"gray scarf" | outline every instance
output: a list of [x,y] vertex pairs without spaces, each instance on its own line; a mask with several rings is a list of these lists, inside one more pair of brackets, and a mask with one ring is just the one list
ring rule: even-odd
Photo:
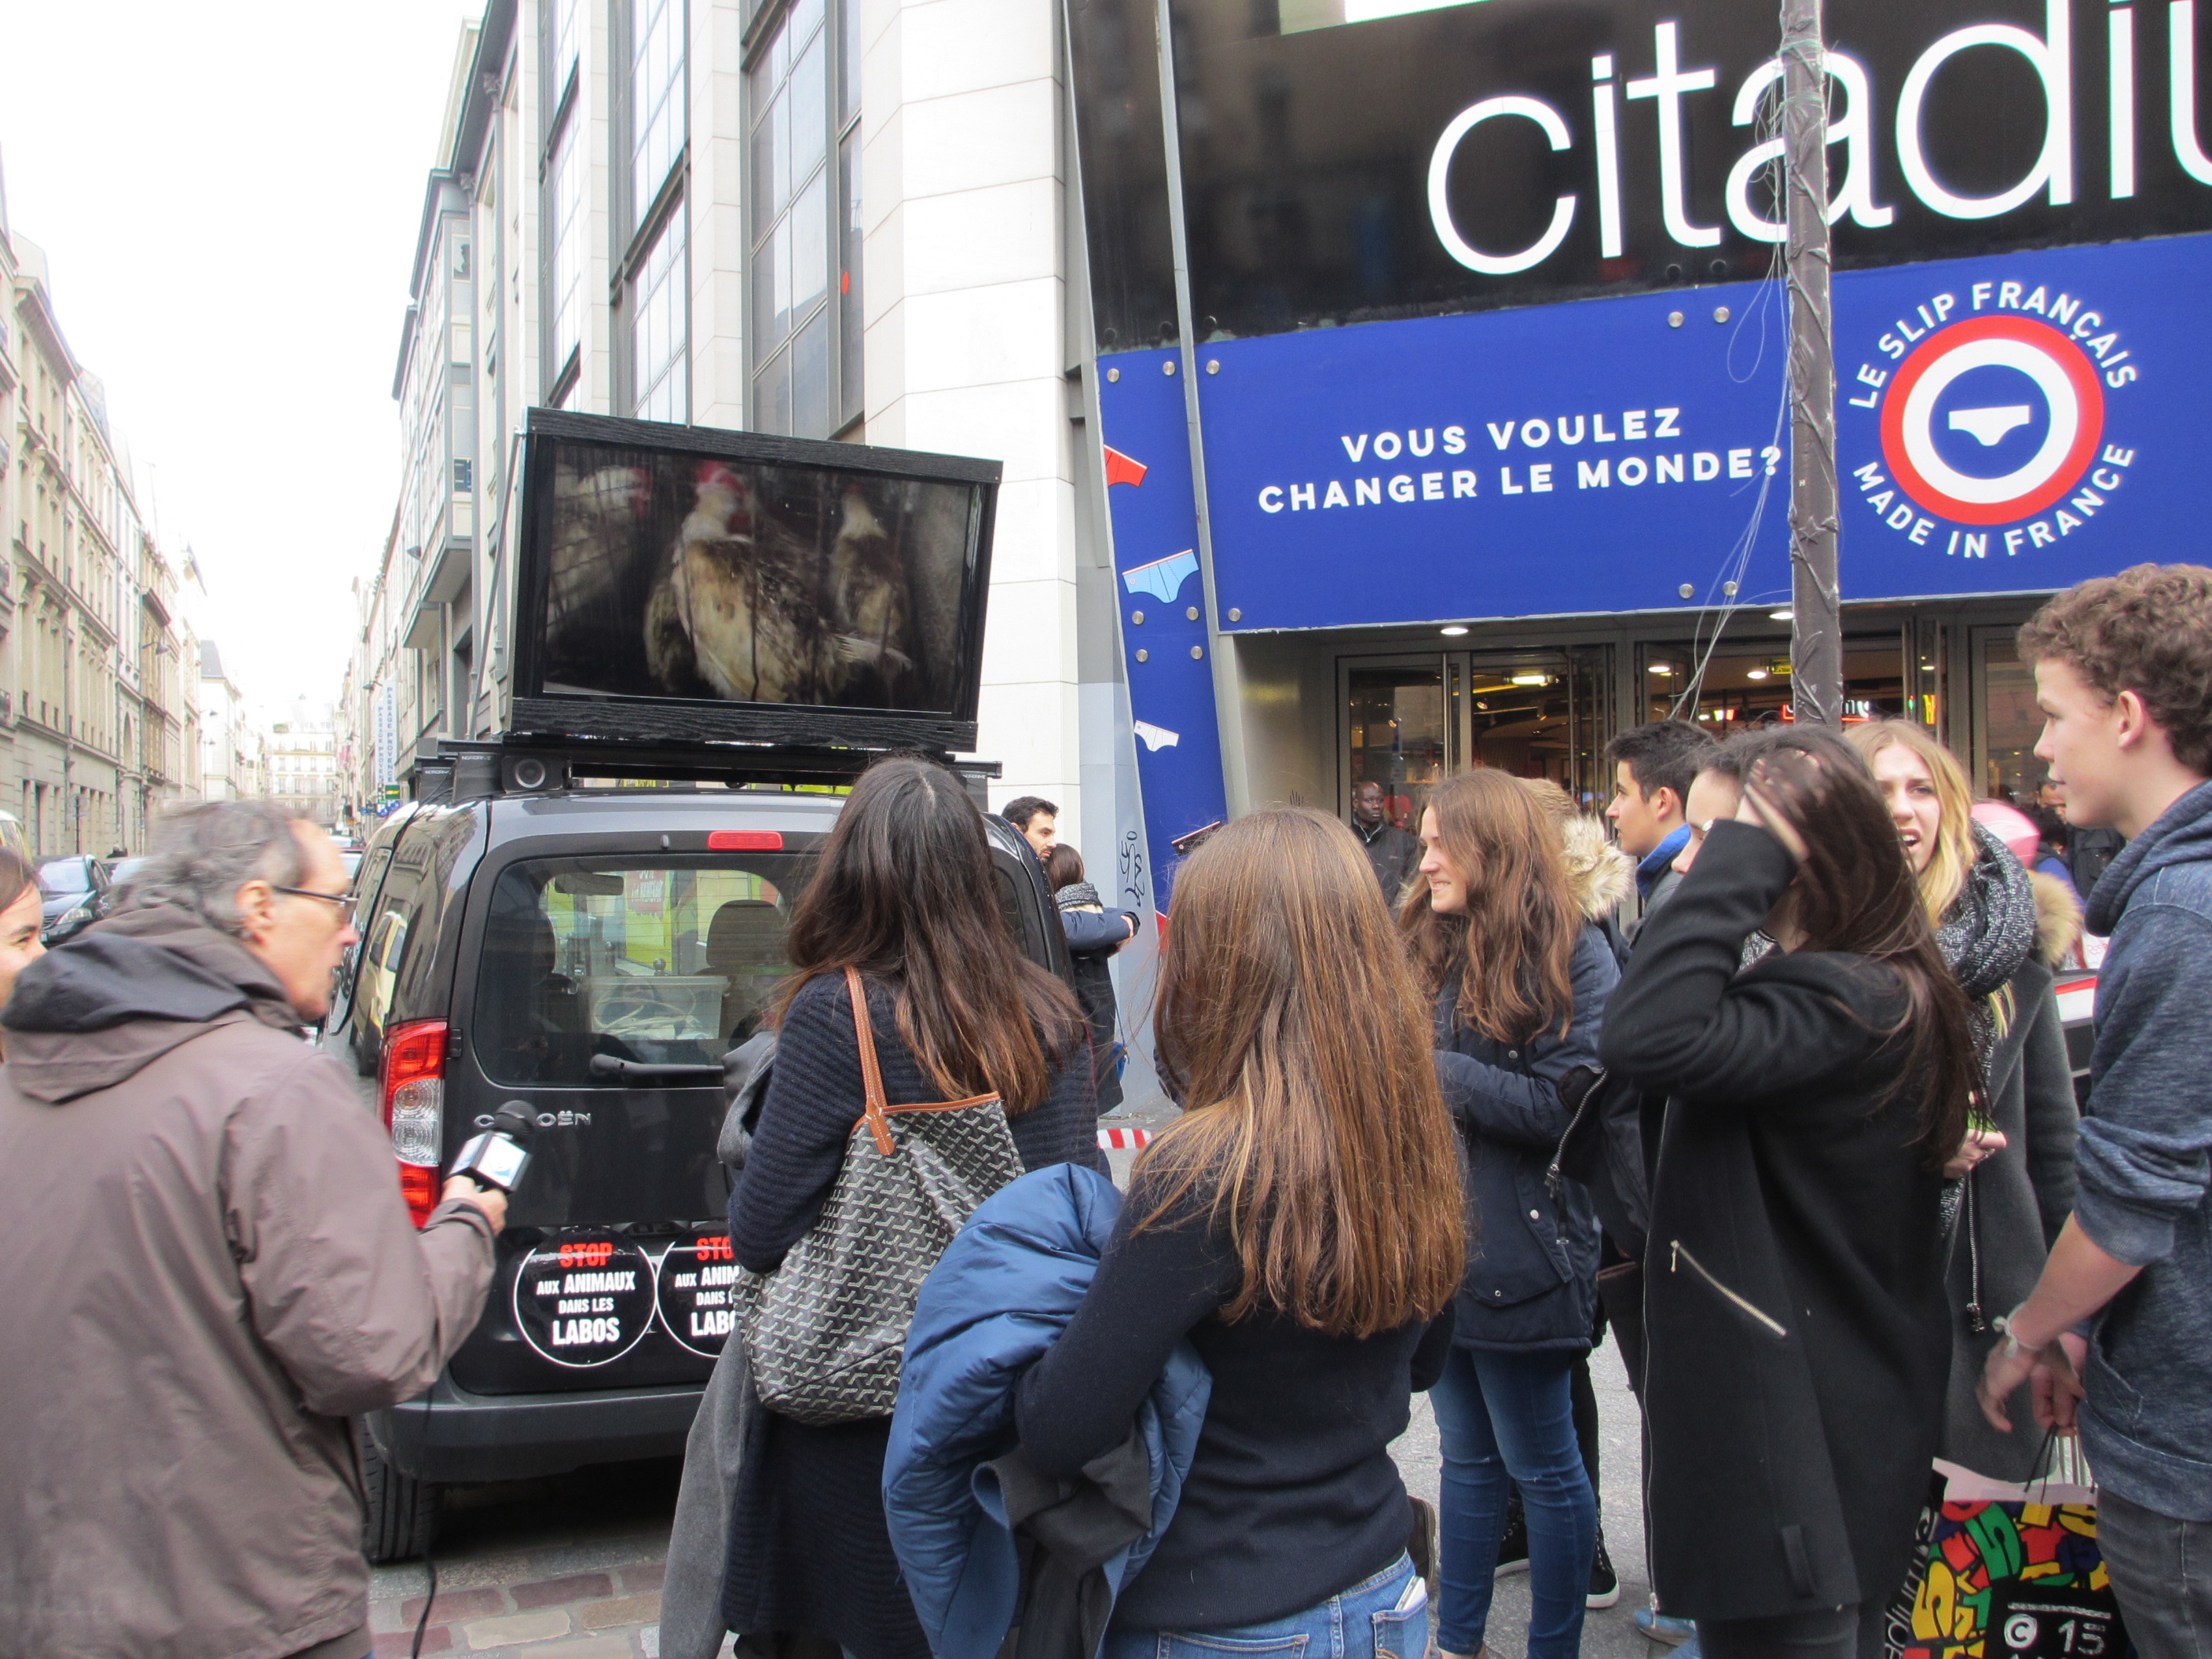
[[2038,922],[2037,906],[2027,870],[1988,828],[1976,822],[1971,827],[1977,854],[1961,892],[1936,931],[1938,946],[1978,1013],[1977,1041],[1986,1056],[1988,1044],[1982,1027],[1989,1019],[1984,1000],[2017,972],[2035,945]]
[[[1991,997],[2021,966],[2035,945],[2038,928],[2037,904],[2027,870],[1995,834],[1977,821],[1970,825],[1977,853],[1962,890],[1936,931],[1936,943],[1967,996],[1969,1024],[1986,1092],[1990,1083],[1997,1026]],[[1945,1182],[1941,1205],[1942,1224],[1948,1237],[1956,1226],[1971,1192],[1972,1170],[1966,1179]],[[1973,1290],[1969,1310],[1971,1325],[1978,1333],[1986,1328],[1981,1315],[1978,1240],[1968,1227]]]

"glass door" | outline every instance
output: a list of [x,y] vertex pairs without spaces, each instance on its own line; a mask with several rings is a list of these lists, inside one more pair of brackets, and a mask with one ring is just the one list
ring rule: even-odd
[[1470,763],[1556,782],[1585,810],[1595,811],[1602,803],[1602,750],[1611,730],[1606,714],[1611,656],[1610,647],[1469,655],[1465,715]]
[[1352,790],[1364,782],[1376,782],[1383,787],[1389,820],[1400,828],[1415,830],[1428,790],[1456,766],[1457,746],[1446,716],[1448,671],[1455,666],[1441,657],[1346,666],[1344,702],[1348,715],[1347,766],[1343,806],[1347,810]]
[[1602,802],[1604,744],[1611,732],[1607,694],[1612,663],[1611,647],[1598,647],[1345,661],[1340,666],[1347,763],[1344,771],[1345,805],[1357,785],[1371,781],[1383,785],[1393,822],[1414,830],[1429,787],[1464,767],[1482,766],[1557,782],[1586,810],[1595,811]]

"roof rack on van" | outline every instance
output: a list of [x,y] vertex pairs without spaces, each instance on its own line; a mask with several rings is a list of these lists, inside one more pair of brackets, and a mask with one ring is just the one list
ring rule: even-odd
[[442,739],[418,752],[404,775],[415,799],[431,804],[451,804],[509,794],[539,793],[577,787],[579,780],[713,782],[732,787],[751,785],[849,785],[874,760],[892,752],[925,753],[954,770],[986,810],[985,781],[1002,775],[1000,763],[959,759],[930,750],[717,743],[647,745],[630,741],[580,738],[518,740],[511,737],[485,740]]

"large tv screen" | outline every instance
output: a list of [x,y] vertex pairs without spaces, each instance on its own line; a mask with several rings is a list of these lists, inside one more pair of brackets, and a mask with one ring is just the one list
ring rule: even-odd
[[516,726],[603,735],[934,742],[958,749],[972,744],[998,463],[533,410],[529,419],[519,594]]

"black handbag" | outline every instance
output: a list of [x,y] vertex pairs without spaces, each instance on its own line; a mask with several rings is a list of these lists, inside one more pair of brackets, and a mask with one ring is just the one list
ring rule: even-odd
[[761,1403],[799,1421],[823,1425],[890,1416],[896,1403],[900,1363],[920,1286],[957,1231],[982,1200],[1024,1171],[998,1095],[894,1105],[886,1100],[864,988],[856,971],[847,969],[866,1097],[853,1127],[836,1183],[813,1226],[770,1273],[741,1273],[735,1286],[745,1353]]

